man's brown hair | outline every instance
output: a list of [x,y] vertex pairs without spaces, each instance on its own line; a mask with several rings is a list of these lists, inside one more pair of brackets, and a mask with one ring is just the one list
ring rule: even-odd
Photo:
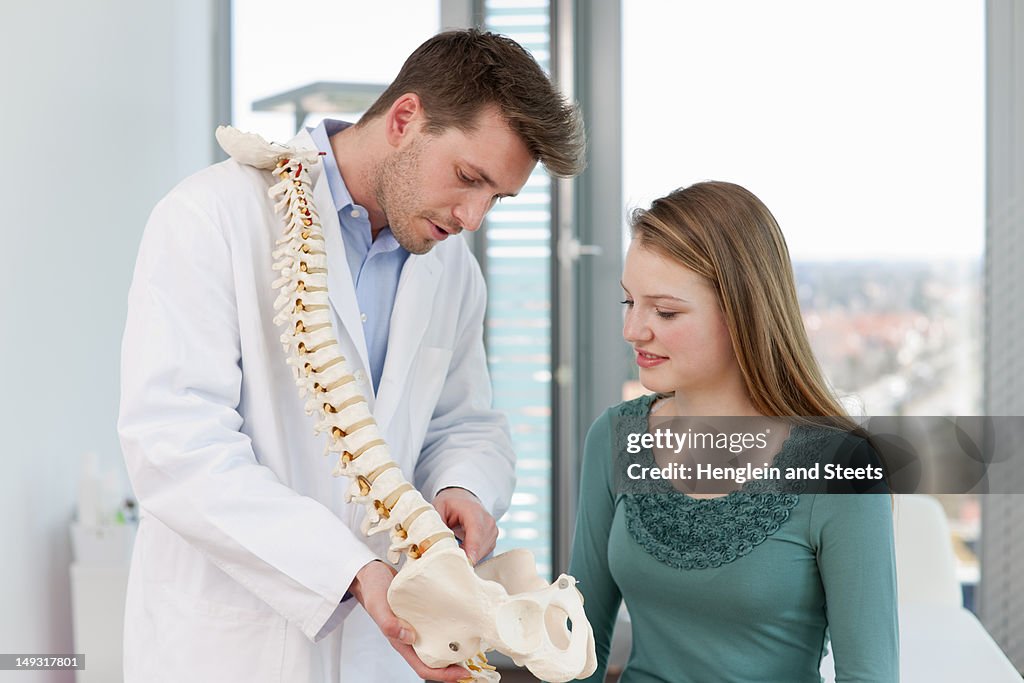
[[451,127],[471,133],[481,111],[488,106],[496,106],[513,131],[519,135],[531,155],[542,163],[551,174],[562,177],[576,176],[584,168],[585,134],[579,109],[560,94],[534,59],[523,47],[508,37],[473,29],[443,32],[427,40],[409,56],[396,78],[362,117],[361,123],[384,115],[395,101],[404,93],[414,93],[420,98],[426,119],[425,132],[438,134]]

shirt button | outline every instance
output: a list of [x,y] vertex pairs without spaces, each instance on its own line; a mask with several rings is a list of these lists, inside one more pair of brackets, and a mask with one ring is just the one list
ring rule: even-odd
[[353,209],[350,213],[351,217],[356,218],[360,217],[360,211],[357,209]]
[[361,371],[356,371],[354,374],[355,379],[359,382],[362,383],[364,378],[364,373]]
[[361,320],[363,323],[367,322],[368,316],[364,313],[363,312],[360,316]]

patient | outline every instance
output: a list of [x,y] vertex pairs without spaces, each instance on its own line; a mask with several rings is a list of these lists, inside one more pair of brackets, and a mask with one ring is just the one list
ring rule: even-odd
[[[624,599],[632,620],[632,652],[620,683],[755,682],[818,683],[820,661],[831,641],[838,681],[898,681],[898,636],[891,496],[825,493],[738,479],[709,488],[668,481],[624,483],[622,463],[628,435],[651,430],[663,417],[699,423],[711,416],[742,416],[763,435],[772,465],[816,463],[841,456],[849,462],[878,462],[869,442],[849,433],[855,429],[821,375],[802,324],[787,247],[773,215],[751,192],[731,183],[706,182],[673,192],[632,216],[632,238],[622,278],[626,306],[623,336],[635,351],[640,380],[653,393],[608,409],[592,426],[586,441],[578,513],[570,571],[578,580],[597,642],[598,669],[588,681],[603,682],[616,613]],[[657,447],[626,456],[631,462],[663,467],[673,450]]]

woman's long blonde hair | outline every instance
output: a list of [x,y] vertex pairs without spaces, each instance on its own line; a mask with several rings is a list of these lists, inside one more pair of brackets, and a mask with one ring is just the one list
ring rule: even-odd
[[775,217],[755,195],[739,185],[711,180],[680,189],[654,201],[648,210],[638,209],[631,216],[632,237],[639,245],[671,258],[709,280],[717,292],[734,351],[752,404],[762,415],[793,418],[824,417],[837,428],[852,429],[856,428],[824,379],[811,348],[801,316],[788,249]]

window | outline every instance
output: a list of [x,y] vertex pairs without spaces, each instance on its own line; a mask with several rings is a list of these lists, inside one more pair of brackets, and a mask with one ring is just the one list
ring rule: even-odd
[[[539,164],[517,197],[505,199],[488,214],[486,230],[478,235],[486,243],[484,263],[488,289],[487,344],[496,408],[509,416],[514,449],[517,455],[517,484],[509,512],[500,521],[496,554],[515,548],[528,548],[536,557],[539,574],[551,581],[552,458],[551,351],[551,180]],[[548,0],[489,0],[485,3],[484,28],[513,38],[527,49],[545,70],[549,70],[550,45]]]
[[351,0],[299,0],[287,4],[262,0],[232,3],[232,79],[233,125],[242,130],[258,133],[271,140],[290,140],[301,124],[314,125],[327,115],[354,122],[397,73],[407,56],[420,44],[439,30],[439,3],[410,0],[393,0],[386,3],[368,3]]
[[[752,0],[657,2],[634,0],[623,4],[623,122],[624,194],[628,207],[642,206],[673,189],[706,179],[735,181],[757,194],[777,217],[790,247],[806,327],[825,374],[854,411],[873,415],[965,415],[981,413],[981,277],[985,211],[985,88],[984,5],[979,3],[934,4],[923,0],[900,2],[821,3],[813,0],[767,3]],[[977,580],[977,565],[969,548],[977,539],[980,524],[976,499],[949,495],[942,500],[965,547],[961,577],[968,586]]]

